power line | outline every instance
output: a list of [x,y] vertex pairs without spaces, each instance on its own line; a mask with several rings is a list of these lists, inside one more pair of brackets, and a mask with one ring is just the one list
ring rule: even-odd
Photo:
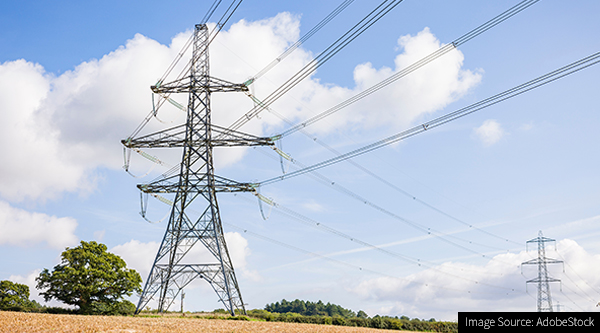
[[[281,205],[274,201],[261,196],[256,193],[254,194],[273,207],[278,211],[294,220],[303,224],[347,240],[363,247],[371,249],[405,262],[430,269],[439,273],[480,285],[487,286],[492,288],[505,290],[510,292],[514,292],[515,288],[509,288],[495,285],[471,279],[442,270],[436,267],[433,263],[417,258],[406,256],[396,252],[385,249],[381,247],[362,240],[319,222],[293,210]],[[161,196],[155,193],[149,193],[154,197],[166,205],[172,205],[172,201]],[[271,242],[282,244],[289,248],[294,248],[290,245],[279,241],[272,240]],[[191,213],[198,212],[191,208],[187,208]],[[266,239],[269,237],[258,235],[262,238]],[[233,225],[222,221],[223,224]],[[310,251],[303,250],[305,253]],[[316,256],[323,257],[321,254]],[[248,200],[240,196],[243,199]]]
[[355,0],[345,0],[322,20],[303,36],[293,44],[289,47],[280,55],[270,63],[264,68],[247,81],[247,85],[253,84],[257,80],[273,68],[289,55],[295,50],[302,44],[309,39],[332,20],[352,3]]
[[221,1],[222,0],[215,0],[203,18],[200,22],[200,24],[206,24],[210,18],[214,13],[218,6],[220,5]]
[[[323,255],[301,248],[292,245],[251,231],[247,229],[227,222],[222,222],[227,226],[238,230],[255,238],[298,252],[308,255],[315,258],[325,260],[340,265],[356,269],[365,273],[370,273],[384,277],[386,277],[405,282],[408,282],[412,284],[416,284],[427,287],[432,287],[444,290],[459,292],[467,292],[470,294],[498,294],[496,293],[486,293],[469,290],[463,290],[427,283],[419,282],[412,279],[403,278],[373,270],[368,268],[332,258],[329,256]],[[515,291],[514,289],[510,289],[511,293]],[[475,284],[479,284],[476,281]]]
[[[356,193],[334,181],[315,171],[308,174],[307,175],[321,183],[332,188],[337,191],[356,200],[361,203],[370,207],[384,214],[409,226],[423,233],[437,238],[449,244],[485,258],[486,255],[470,249],[453,241],[445,238],[450,238],[472,245],[479,245],[479,246],[492,248],[491,246],[470,241],[459,238],[426,226],[403,217],[386,209],[372,201]],[[294,160],[296,164],[301,165],[300,163]],[[497,250],[503,250],[505,249],[493,248]]]
[[385,0],[360,21],[305,66],[257,105],[229,126],[228,128],[232,130],[236,130],[242,126],[286,93],[300,82],[311,74],[318,68],[324,64],[339,52],[345,47],[398,5],[404,0]]
[[[435,211],[440,214],[472,229],[513,244],[521,244],[516,242],[481,229],[449,214],[404,190],[387,180],[379,176],[373,172],[352,160],[350,159],[344,160],[365,173],[381,182],[387,186],[402,194],[416,202],[426,207]],[[336,150],[315,137],[313,137],[304,131],[304,129],[300,129],[300,131],[315,142],[329,150],[336,156],[342,155]],[[281,151],[276,147],[271,147],[280,154],[280,159],[286,158],[301,169],[305,167],[302,163]],[[324,180],[325,177],[315,171],[310,171],[311,174],[315,174],[315,179],[319,180],[323,183],[334,187],[339,184],[330,180]],[[359,201],[365,201],[356,194],[344,188],[343,193],[355,198],[359,198]],[[288,120],[278,113],[274,113],[285,121],[288,122]]]
[[[323,223],[310,218],[284,206],[283,206],[272,200],[268,199],[266,202],[277,210],[297,221],[313,228],[319,229],[328,233],[362,246],[371,249],[400,260],[416,265],[420,267],[423,266],[440,273],[478,284],[488,286],[493,288],[514,291],[514,288],[508,288],[466,278],[466,277],[447,272],[436,268],[434,264],[424,260],[403,255],[393,251],[387,250],[381,247],[362,240],[354,236],[349,235],[341,231],[326,225]],[[259,197],[262,201],[264,199]]]
[[[273,207],[281,211],[287,215],[300,222],[311,227],[323,230],[327,232],[363,246],[369,248],[376,250],[391,256],[419,266],[423,265],[427,266],[427,263],[418,258],[411,258],[382,248],[364,241],[360,239],[328,226],[320,222],[314,220],[293,210],[279,204],[271,199],[266,198],[260,195],[256,195],[262,200]],[[487,255],[474,251],[448,240],[444,239],[439,235],[433,234],[431,230],[425,232],[433,237],[437,237],[453,245],[483,257],[487,257]],[[391,216],[404,222],[409,224],[414,227],[418,228],[421,227],[417,224],[402,218],[380,207],[376,206],[375,207],[387,214],[391,214]],[[371,203],[367,201],[366,204]]]
[[[371,94],[405,76],[434,60],[458,46],[467,42],[515,15],[539,1],[540,0],[525,0],[510,8],[483,24],[463,35],[450,44],[444,46],[433,53],[412,64],[403,70],[391,76],[377,84],[341,103],[300,124],[296,125],[279,135],[272,137],[277,140],[281,140],[283,137],[299,131],[311,138],[313,142],[318,143],[338,156],[342,155],[323,142],[313,138],[303,130],[307,126],[318,121],[335,112]],[[465,222],[427,203],[377,175],[364,167],[351,160],[346,160],[351,164],[388,186],[421,204],[449,218],[469,227],[480,231],[494,237],[509,241],[508,239],[493,234],[475,227],[471,224]],[[253,99],[257,105],[261,105],[270,112],[289,124],[292,124],[285,117],[260,101],[255,97],[248,93],[249,97]],[[275,150],[282,156],[292,161],[297,165],[299,161],[291,159],[279,150]],[[515,244],[519,243],[511,240]]]
[[[296,131],[300,131],[309,124],[313,123],[338,110],[374,92],[430,62],[459,45],[463,44],[534,4],[539,0],[528,1],[523,1],[483,24],[460,37],[452,43],[441,48],[437,51],[415,63],[404,70],[400,72],[346,101],[341,103],[306,122],[295,126],[279,135],[281,136],[274,136],[279,139]],[[510,241],[507,239],[476,228],[471,224],[467,223],[448,214],[429,204],[394,185],[365,168],[350,160],[347,160],[352,164],[363,171],[387,185],[427,207],[466,226],[479,230],[489,235]],[[317,142],[329,150],[337,156],[341,154],[325,144],[321,140]],[[267,107],[269,111],[283,119],[289,123],[282,115]],[[291,161],[297,163],[296,159]]]
[[344,101],[313,117],[296,125],[280,134],[280,137],[284,137],[294,133],[301,129],[311,125],[320,120],[370,95],[379,90],[404,77],[444,55],[455,49],[459,46],[466,43],[471,40],[497,25],[501,23],[539,1],[540,0],[525,0],[514,6],[474,29],[458,38],[449,44],[443,46],[437,50],[407,67],[376,84]]
[[[582,281],[592,290],[598,294],[600,294],[600,290],[599,292],[595,287],[590,284],[577,273],[577,272],[568,262],[561,254],[557,249],[556,252],[558,255],[562,260],[578,278]],[[589,295],[586,291],[582,289],[582,287],[569,276],[565,270],[564,274],[583,294],[584,292],[584,297],[587,297],[592,303],[596,302],[593,297]],[[579,297],[579,294],[574,291],[571,292],[576,293]]]
[[[215,28],[209,34],[207,43],[204,46],[206,50],[239,6],[243,0],[234,0],[230,5],[217,23]],[[194,34],[191,34],[181,50],[169,66],[161,78],[156,83],[155,87],[160,87],[178,64],[182,57],[186,54],[193,43],[194,38]],[[136,128],[129,137],[130,139],[138,135],[153,117],[156,117],[158,111],[165,101],[172,101],[169,97],[170,93],[160,94],[163,99],[159,101],[157,105],[153,105],[153,109]],[[180,82],[190,74],[192,65],[192,59],[190,59],[175,80],[170,83]],[[203,25],[211,17],[222,0],[218,0],[213,3],[202,22]]]
[[321,162],[308,167],[260,182],[259,185],[266,185],[277,182],[341,162],[397,142],[458,119],[529,91],[557,80],[561,78],[579,71],[600,62],[600,51],[589,56],[515,87],[481,101],[434,119],[363,147]]

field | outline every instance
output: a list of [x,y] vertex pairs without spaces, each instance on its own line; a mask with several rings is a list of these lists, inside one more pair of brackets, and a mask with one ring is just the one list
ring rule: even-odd
[[364,328],[324,325],[292,323],[226,320],[213,319],[170,317],[135,317],[64,315],[15,312],[0,311],[0,332],[20,333],[41,332],[96,332],[125,333],[148,332],[228,332],[262,332],[266,333],[285,332],[311,332],[334,333],[345,333],[356,332],[360,333],[391,332],[402,332],[368,328]]

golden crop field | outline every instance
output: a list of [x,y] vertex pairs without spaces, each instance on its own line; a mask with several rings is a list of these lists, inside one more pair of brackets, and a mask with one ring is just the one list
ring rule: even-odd
[[64,333],[78,332],[134,333],[149,332],[200,332],[231,333],[252,332],[265,333],[288,332],[350,333],[401,332],[376,329],[325,325],[273,322],[246,321],[171,317],[134,317],[67,315],[12,312],[0,311],[0,333],[66,332]]

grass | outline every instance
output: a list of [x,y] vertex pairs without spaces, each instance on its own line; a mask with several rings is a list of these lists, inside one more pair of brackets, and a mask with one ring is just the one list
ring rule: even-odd
[[234,332],[238,333],[247,332],[265,333],[288,332],[350,333],[401,332],[367,328],[294,323],[236,320],[212,320],[196,316],[175,317],[171,316],[130,316],[126,317],[118,316],[93,316],[35,313],[14,312],[0,311],[0,333],[9,332],[35,333],[42,332],[62,332],[66,333],[77,332],[135,333],[148,332],[202,332],[229,333]]

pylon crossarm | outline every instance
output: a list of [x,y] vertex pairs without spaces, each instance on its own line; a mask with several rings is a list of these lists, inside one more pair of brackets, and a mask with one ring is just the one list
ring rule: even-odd
[[209,145],[215,147],[252,146],[274,146],[273,138],[265,137],[260,137],[237,131],[230,130],[220,126],[212,125],[213,132],[217,134],[216,139],[209,139],[189,138],[186,134],[187,124],[183,124],[142,136],[120,141],[126,148],[173,148],[189,146],[205,146]]
[[274,146],[274,142],[273,138],[269,137],[260,137],[250,134],[216,125],[212,125],[213,133],[217,134],[216,137],[218,139],[212,139],[213,146]]
[[208,80],[196,80],[192,77],[188,76],[171,82],[162,84],[159,86],[151,86],[151,90],[155,93],[160,94],[187,93],[199,91],[220,92],[243,92],[248,91],[248,87],[244,83],[240,84],[231,83],[225,80],[212,77],[208,78]]
[[170,128],[146,135],[135,138],[130,138],[126,140],[122,140],[121,143],[128,148],[160,148],[183,147],[185,142],[186,124],[175,126]]
[[563,263],[563,261],[555,259],[544,257],[546,258],[535,258],[525,262],[521,263],[523,265],[537,265],[542,263],[551,264]]
[[[193,193],[199,193],[206,192],[209,188],[213,188],[217,192],[251,192],[255,191],[253,183],[241,183],[220,176],[214,175],[214,179],[211,185],[206,178],[189,177],[185,191]],[[177,193],[182,189],[178,177],[173,176],[146,184],[139,184],[138,187],[143,193]]]
[[557,282],[562,282],[560,281],[562,280],[549,277],[547,278],[541,278],[537,277],[533,279],[531,279],[526,281],[526,283],[540,283]]

